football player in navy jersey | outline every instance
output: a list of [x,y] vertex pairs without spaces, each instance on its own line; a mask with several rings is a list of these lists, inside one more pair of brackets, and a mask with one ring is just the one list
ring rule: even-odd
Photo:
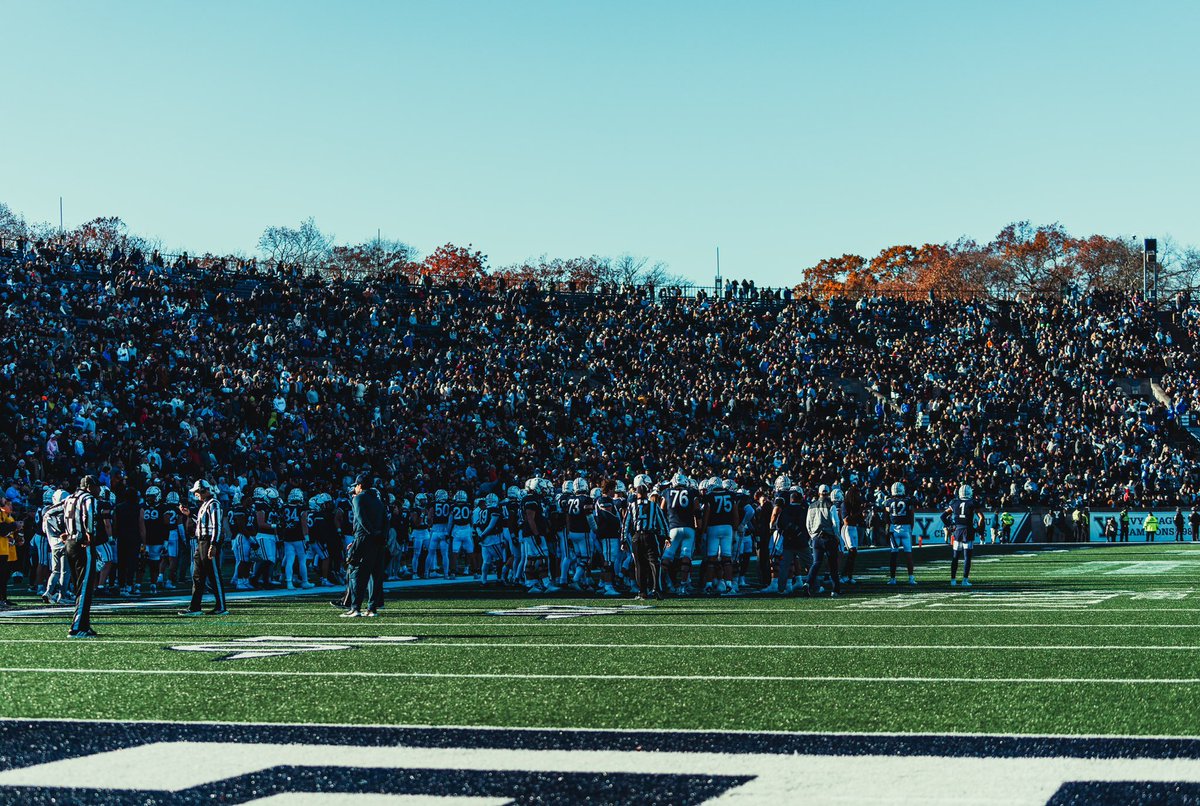
[[421,492],[416,495],[411,515],[412,558],[411,565],[411,572],[414,578],[424,577],[430,540],[430,521],[431,513],[427,493]]
[[525,578],[529,593],[557,592],[560,588],[550,579],[549,562],[547,551],[547,538],[551,536],[550,512],[553,507],[549,500],[554,491],[552,483],[547,479],[536,477],[528,480],[526,484],[526,494],[521,503],[522,511],[522,541],[525,554]]
[[331,566],[333,556],[340,550],[334,515],[333,497],[326,493],[319,493],[309,500],[309,512],[308,519],[310,541],[314,550],[314,556],[320,577],[318,582],[322,586],[333,586]]
[[308,514],[305,495],[299,487],[290,489],[286,504],[281,508],[280,525],[280,536],[283,543],[283,569],[287,589],[296,590],[295,573],[298,564],[300,587],[306,589],[314,587],[308,578],[306,549],[305,544],[308,539]]
[[506,495],[500,502],[500,508],[503,526],[503,539],[506,545],[506,556],[503,572],[503,578],[505,582],[512,584],[520,579],[520,570],[522,563],[520,540],[518,538],[519,530],[517,522],[517,514],[520,508],[520,501],[521,493],[519,488],[514,485],[508,488]]
[[572,484],[571,494],[560,498],[564,511],[565,525],[570,553],[570,560],[566,561],[571,587],[582,592],[590,587],[590,573],[592,560],[595,553],[592,542],[591,536],[595,528],[594,503],[584,478],[576,478]]
[[231,548],[234,561],[234,570],[230,585],[236,590],[245,590],[250,588],[249,575],[251,568],[251,539],[250,520],[253,510],[253,502],[250,492],[246,491],[238,502],[229,509],[228,520],[231,536]]
[[735,541],[734,552],[737,564],[735,572],[734,586],[737,591],[745,593],[748,589],[747,576],[751,559],[755,552],[753,526],[756,510],[753,497],[749,492],[740,488],[734,478],[726,479],[726,489],[735,495],[735,506],[742,515],[741,522],[735,531]]
[[472,534],[472,510],[467,492],[460,490],[455,495],[450,507],[450,543],[448,573],[449,577],[458,577],[460,569],[465,569],[465,573],[470,575],[473,561],[474,545]]
[[[158,585],[163,584],[163,572],[167,562],[165,556],[165,547],[167,540],[167,523],[161,489],[155,485],[146,489],[144,516],[146,527],[146,566],[149,571],[149,592],[157,592]],[[135,589],[140,589],[140,584],[135,584]]]
[[443,489],[439,489],[435,491],[433,503],[430,508],[430,531],[428,555],[428,559],[425,570],[424,578],[431,578],[434,574],[434,566],[440,562],[440,572],[443,577],[448,573],[449,563],[450,528],[451,505],[449,499],[449,493]]
[[679,595],[689,595],[693,593],[691,581],[692,573],[692,558],[695,550],[697,520],[701,511],[700,493],[684,473],[677,471],[661,494],[661,505],[668,518],[668,544],[662,556],[662,563],[668,588],[677,591]]
[[732,586],[733,569],[733,546],[734,530],[741,522],[743,514],[737,511],[735,496],[725,489],[721,479],[713,477],[705,481],[701,491],[704,498],[705,567],[701,567],[705,594],[731,595],[739,592]]
[[950,586],[958,585],[956,580],[960,554],[963,562],[963,573],[962,586],[971,587],[969,579],[971,563],[971,551],[976,535],[982,531],[984,523],[984,515],[982,509],[974,499],[972,486],[964,484],[958,488],[958,496],[950,505],[947,511],[952,519],[953,536],[951,544],[952,552]]
[[891,553],[890,558],[890,572],[888,585],[896,585],[896,576],[899,552],[904,551],[910,585],[916,585],[912,555],[912,531],[914,523],[914,514],[912,506],[906,495],[904,483],[896,482],[891,485],[890,494],[885,500],[883,506],[883,514],[888,530]]
[[612,597],[621,595],[615,586],[615,574],[621,560],[620,551],[622,522],[620,511],[613,497],[615,490],[613,482],[607,480],[601,488],[593,489],[591,493],[594,503],[595,533],[603,563],[601,570],[602,595]]
[[480,516],[477,525],[478,536],[482,552],[481,583],[487,586],[490,572],[495,571],[497,582],[500,582],[505,559],[504,524],[504,515],[500,505],[500,498],[495,493],[486,495],[483,499]]
[[769,574],[771,578],[769,583],[762,589],[762,593],[782,593],[779,584],[780,570],[778,566],[782,552],[782,535],[779,529],[779,521],[780,517],[790,502],[790,494],[792,490],[792,481],[788,475],[780,475],[775,479],[772,501],[772,507],[769,521],[770,541],[770,569],[760,569],[760,574],[765,576]]

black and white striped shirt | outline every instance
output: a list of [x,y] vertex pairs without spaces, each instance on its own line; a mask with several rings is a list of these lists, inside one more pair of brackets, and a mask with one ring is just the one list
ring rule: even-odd
[[668,533],[668,519],[662,508],[652,501],[640,499],[630,504],[625,521],[625,533],[632,536],[640,532],[656,534],[665,537]]
[[86,545],[91,545],[97,541],[96,521],[97,499],[88,492],[81,490],[68,497],[64,503],[65,537]]
[[201,504],[196,514],[196,539],[201,540],[209,540],[213,542],[219,542],[222,534],[222,520],[220,504],[214,496]]

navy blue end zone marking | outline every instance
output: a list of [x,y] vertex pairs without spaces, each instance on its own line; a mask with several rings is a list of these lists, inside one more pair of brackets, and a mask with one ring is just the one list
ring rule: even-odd
[[229,779],[175,793],[72,788],[0,787],[0,802],[26,804],[30,806],[60,806],[65,803],[84,803],[105,806],[204,806],[215,803],[239,803],[278,794],[313,793],[355,793],[493,797],[509,799],[520,806],[587,803],[602,806],[629,804],[694,806],[749,781],[752,777],[609,773],[581,773],[361,768],[288,766]]
[[0,720],[0,769],[9,769],[156,742],[175,741],[346,745],[350,746],[549,750],[585,751],[700,752],[743,754],[887,755],[892,756],[930,755],[965,758],[1047,758],[1118,759],[1123,758],[1200,759],[1200,739],[1015,737],[996,736],[791,734],[566,730],[533,730],[330,726],[314,725],[260,725]]
[[1099,781],[1095,782],[1069,782],[1063,785],[1048,802],[1047,806],[1200,806],[1200,784],[1192,783],[1172,782]]

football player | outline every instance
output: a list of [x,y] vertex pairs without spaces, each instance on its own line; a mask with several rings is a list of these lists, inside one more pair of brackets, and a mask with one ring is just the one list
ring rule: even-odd
[[[145,501],[144,517],[146,528],[146,561],[150,580],[148,588],[151,593],[157,592],[159,584],[165,586],[164,574],[168,572],[169,561],[165,553],[165,548],[168,538],[168,521],[160,487],[152,486],[145,491]],[[140,591],[140,577],[135,589]]]
[[854,576],[854,570],[860,536],[860,530],[864,522],[864,511],[862,497],[852,476],[851,483],[838,493],[842,499],[839,503],[843,520],[843,542],[846,552],[843,562],[842,581],[854,584],[858,581]]
[[613,597],[621,595],[615,586],[615,570],[620,564],[621,518],[613,496],[615,489],[613,482],[606,481],[603,488],[592,489],[591,493],[594,503],[594,513],[595,533],[603,563],[601,570],[602,587],[601,591],[604,596]]
[[692,573],[692,558],[695,550],[697,520],[701,512],[700,494],[688,477],[683,472],[675,472],[662,496],[662,506],[668,518],[668,545],[663,553],[662,561],[668,586],[684,596],[693,594],[691,581]]
[[790,501],[790,493],[792,489],[792,481],[788,475],[781,475],[776,478],[773,486],[772,507],[769,521],[770,541],[769,555],[770,555],[769,568],[760,572],[765,576],[769,574],[771,578],[770,582],[762,589],[762,593],[782,593],[779,583],[780,570],[778,566],[782,552],[782,536],[779,532],[778,526],[780,517]]
[[308,526],[308,515],[305,496],[301,488],[295,487],[289,491],[286,504],[281,509],[280,536],[283,543],[283,554],[284,576],[287,590],[295,590],[297,586],[294,581],[295,566],[299,566],[300,587],[307,589],[315,586],[308,579],[306,543],[309,537]]
[[166,494],[165,503],[162,513],[166,528],[166,569],[163,573],[162,586],[169,591],[175,588],[174,580],[180,572],[180,555],[186,546],[185,525],[183,516],[180,510],[180,497],[178,492],[172,490]]
[[521,490],[515,485],[509,487],[505,498],[500,501],[500,507],[503,525],[503,538],[507,547],[505,564],[503,571],[505,582],[512,584],[519,580],[522,562],[520,541],[517,537],[519,530],[516,517],[520,507]]
[[[239,500],[229,509],[228,524],[231,536],[231,549],[234,561],[234,569],[231,585],[234,590],[246,590],[250,588],[249,575],[251,568],[251,531],[250,526],[253,509],[253,499],[250,491],[246,489]],[[149,544],[149,523],[147,519],[147,541]]]
[[734,529],[741,523],[741,514],[735,506],[735,496],[726,490],[719,477],[712,477],[704,482],[701,491],[704,497],[705,564],[702,568],[705,595],[738,593],[732,586],[733,568],[733,541]]
[[735,479],[731,478],[726,480],[726,489],[735,495],[736,506],[742,513],[742,520],[735,532],[734,552],[737,558],[737,568],[735,572],[735,586],[741,593],[749,590],[747,576],[751,559],[755,553],[753,525],[757,512],[753,496],[747,491],[740,488]]
[[451,509],[448,492],[442,488],[435,491],[433,503],[430,509],[430,531],[428,557],[425,572],[425,578],[432,578],[437,567],[443,579],[448,574],[449,564]]
[[423,578],[425,556],[429,548],[429,537],[430,515],[428,494],[421,492],[416,495],[411,513],[411,531],[412,549],[411,572],[414,578]]
[[255,541],[257,545],[260,561],[250,581],[254,585],[265,588],[273,587],[273,572],[278,556],[278,545],[280,522],[280,514],[278,506],[279,495],[277,490],[268,487],[255,489],[255,511],[254,515],[256,532]]
[[495,569],[497,582],[501,582],[501,576],[505,561],[504,514],[501,509],[499,497],[492,492],[483,499],[478,529],[480,544],[482,551],[481,580],[483,585],[487,585],[490,572]]
[[590,585],[590,576],[591,564],[594,553],[591,536],[595,529],[594,504],[585,479],[581,477],[572,482],[571,495],[562,497],[566,530],[571,558],[566,564],[569,570],[573,565],[573,573],[569,571],[571,588],[581,591],[587,590]]
[[332,496],[327,493],[320,493],[309,500],[309,513],[308,518],[310,542],[313,547],[314,557],[320,576],[318,584],[322,586],[333,586],[333,568],[334,558],[340,551],[340,541],[337,534],[336,513]]
[[912,531],[914,523],[914,513],[910,503],[906,496],[906,490],[902,481],[891,484],[890,495],[884,502],[884,516],[888,525],[889,540],[891,549],[889,578],[888,585],[896,585],[896,576],[899,552],[903,551],[905,555],[910,585],[916,585],[912,555]]
[[969,578],[971,563],[971,551],[976,535],[983,529],[984,517],[982,509],[974,499],[973,488],[965,483],[958,488],[958,496],[949,506],[948,511],[952,518],[953,535],[951,544],[952,552],[950,586],[958,585],[956,580],[960,554],[963,561],[963,572],[962,587],[972,587]]
[[472,535],[472,511],[466,491],[456,491],[450,510],[450,541],[448,573],[451,578],[459,575],[459,569],[465,565],[467,574],[471,571],[471,556],[475,550]]
[[552,483],[545,478],[533,477],[526,482],[526,494],[521,503],[523,516],[522,527],[522,544],[526,559],[524,572],[529,593],[557,592],[560,588],[551,581],[546,546],[547,538],[550,534],[549,512],[552,506],[549,500],[554,490]]

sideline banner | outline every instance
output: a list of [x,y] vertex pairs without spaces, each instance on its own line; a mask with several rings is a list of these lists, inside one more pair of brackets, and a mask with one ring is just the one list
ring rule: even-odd
[[[942,522],[940,511],[916,511],[914,515],[913,544],[944,544],[948,542]],[[1029,527],[1029,512],[1010,512],[1014,520],[1010,538],[1014,541],[1025,541]],[[976,540],[991,543],[993,527],[997,530],[997,541],[999,526],[999,511],[985,511],[985,530],[982,536]]]
[[[1106,521],[1111,517],[1117,527],[1116,532],[1119,537],[1120,511],[1091,511],[1090,516],[1090,540],[1094,542],[1105,542],[1103,528]],[[1157,542],[1170,542],[1176,540],[1176,533],[1173,508],[1153,512],[1159,523],[1156,539]],[[1147,542],[1143,523],[1150,512],[1129,510],[1129,542]],[[1192,537],[1190,525],[1187,521],[1189,513],[1185,513],[1184,539],[1190,540]]]

